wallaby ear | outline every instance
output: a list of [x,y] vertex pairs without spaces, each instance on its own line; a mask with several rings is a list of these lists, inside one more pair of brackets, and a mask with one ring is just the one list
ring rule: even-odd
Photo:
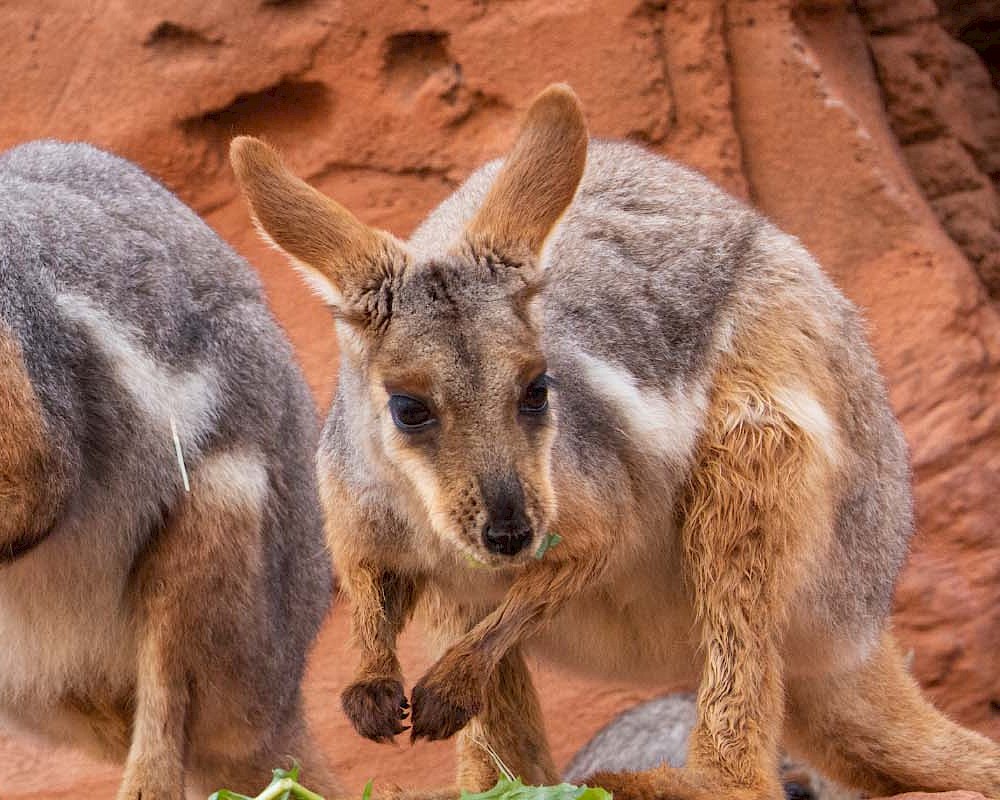
[[241,136],[233,139],[230,148],[230,159],[238,181],[248,201],[254,221],[262,235],[287,254],[309,283],[348,318],[353,316],[351,306],[360,305],[358,294],[371,290],[392,271],[393,265],[406,261],[401,247],[391,235],[365,225],[346,209],[288,171],[278,154],[268,145],[255,137]]
[[586,159],[588,136],[580,102],[570,87],[564,84],[553,84],[538,95],[529,109],[514,145],[481,208],[466,228],[466,236],[473,245],[479,243],[502,252],[527,252],[534,257],[539,255],[547,237],[573,199],[584,170]]

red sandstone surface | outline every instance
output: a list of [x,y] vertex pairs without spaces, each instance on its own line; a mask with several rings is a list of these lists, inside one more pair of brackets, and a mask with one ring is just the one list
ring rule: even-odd
[[[920,0],[565,0],[443,0],[439,2],[299,0],[109,3],[92,0],[42,0],[0,5],[0,148],[38,137],[91,141],[134,159],[176,191],[260,270],[276,312],[295,343],[320,407],[330,399],[337,351],[329,318],[276,255],[256,241],[226,163],[226,141],[237,132],[263,135],[284,150],[292,167],[368,221],[404,236],[479,163],[502,153],[529,98],[551,81],[570,81],[585,103],[594,135],[633,139],[697,168],[757,206],[810,247],[844,291],[862,307],[912,451],[920,529],[896,599],[898,636],[913,653],[914,672],[937,703],[966,724],[1000,739],[1000,535],[996,528],[1000,486],[1000,217],[1000,114],[996,3]],[[375,746],[352,735],[336,698],[355,661],[345,643],[346,610],[338,603],[315,651],[307,689],[311,716],[336,767],[352,790],[371,777],[416,787],[451,781],[451,745]],[[117,769],[0,734],[0,799],[112,796]],[[616,711],[656,692],[587,683],[539,667],[550,734],[560,764]],[[404,660],[411,682],[427,662],[416,631],[406,637]]]

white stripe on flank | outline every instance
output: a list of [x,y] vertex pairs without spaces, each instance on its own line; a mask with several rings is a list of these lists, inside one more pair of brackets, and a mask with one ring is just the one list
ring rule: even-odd
[[792,386],[784,386],[773,391],[773,396],[777,404],[791,421],[823,448],[832,460],[836,460],[839,449],[838,445],[839,439],[837,427],[821,404],[811,392],[806,389]]
[[95,305],[89,297],[65,292],[57,297],[58,306],[66,315],[86,328],[91,334],[95,344],[107,358],[119,383],[133,399],[150,424],[161,431],[165,439],[171,435],[171,420],[178,433],[178,441],[188,455],[198,451],[198,443],[212,425],[219,392],[217,376],[210,365],[203,366],[200,371],[177,372],[158,362],[143,346],[138,332]]
[[584,352],[578,352],[585,378],[595,391],[616,408],[628,426],[625,432],[635,444],[651,455],[671,461],[683,461],[691,456],[707,409],[707,394],[702,386],[679,388],[671,397],[640,387],[634,376],[621,366],[603,360]]

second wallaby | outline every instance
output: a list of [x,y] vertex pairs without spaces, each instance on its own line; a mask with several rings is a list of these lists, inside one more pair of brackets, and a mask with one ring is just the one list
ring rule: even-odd
[[0,724],[125,764],[117,800],[183,800],[186,786],[205,795],[216,789],[257,790],[267,771],[292,756],[303,760],[308,781],[323,793],[338,790],[306,728],[300,687],[306,656],[329,605],[333,575],[325,544],[313,453],[319,433],[314,408],[289,344],[268,310],[255,272],[178,199],[134,165],[85,144],[27,143],[0,156]]
[[380,741],[401,733],[406,702],[395,637],[417,611],[444,653],[412,690],[412,737],[445,738],[461,731],[459,784],[483,790],[497,777],[489,748],[528,783],[557,779],[524,652],[614,681],[698,683],[697,716],[684,767],[590,776],[617,798],[781,798],[777,759],[782,739],[834,779],[874,794],[967,788],[1000,797],[1000,746],[951,722],[927,702],[903,662],[889,624],[892,591],[913,527],[907,451],[857,312],[798,242],[694,172],[628,144],[590,141],[578,100],[568,88],[554,85],[533,101],[508,158],[481,168],[405,242],[372,228],[288,172],[272,149],[249,137],[233,141],[233,164],[261,230],[298,265],[334,309],[342,352],[338,393],[321,438],[319,461],[330,540],[350,599],[361,660],[356,681],[343,692],[343,706],[361,734]]

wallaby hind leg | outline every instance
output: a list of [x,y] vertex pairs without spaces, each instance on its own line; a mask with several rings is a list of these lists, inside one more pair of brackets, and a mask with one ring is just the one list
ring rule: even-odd
[[[136,678],[136,705],[132,742],[118,800],[181,800],[184,795],[185,761],[195,767],[209,759],[224,763],[254,754],[270,756],[278,746],[293,748],[299,727],[297,696],[277,691],[266,621],[270,612],[261,588],[265,583],[263,524],[268,494],[266,471],[256,452],[236,450],[207,456],[191,473],[190,492],[181,495],[134,571],[129,590],[135,609],[139,642]],[[258,781],[265,783],[272,764],[257,761]],[[282,706],[268,700],[282,696]]]
[[558,782],[558,774],[549,749],[537,694],[522,654],[516,647],[505,655],[489,680],[482,710],[460,734],[458,774],[460,788],[474,792],[486,791],[494,786],[498,778],[498,770],[487,747],[491,748],[511,772],[529,785],[546,785]]
[[264,749],[230,758],[221,755],[201,760],[192,765],[192,783],[196,791],[195,796],[203,798],[213,792],[224,788],[251,796],[259,794],[271,779],[271,770],[275,768],[289,768],[294,760],[301,766],[301,784],[329,800],[349,797],[329,768],[326,758],[316,745],[301,714],[297,714]]
[[991,797],[1000,797],[1000,745],[951,721],[927,701],[908,672],[891,634],[886,634],[870,659],[860,669],[843,676],[817,678],[809,681],[790,680],[787,686],[788,698],[786,737],[789,747],[799,749],[805,758],[832,777],[877,796],[916,791],[974,790]]

